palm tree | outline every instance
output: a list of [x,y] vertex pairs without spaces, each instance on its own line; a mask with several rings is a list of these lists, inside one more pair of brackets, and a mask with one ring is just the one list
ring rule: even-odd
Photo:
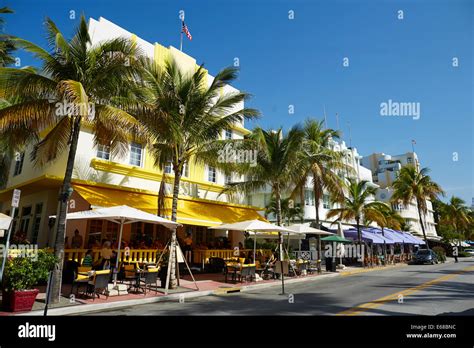
[[431,180],[431,176],[427,175],[429,168],[424,168],[419,171],[415,166],[410,165],[402,167],[398,175],[397,179],[393,182],[392,186],[394,190],[391,200],[395,203],[401,202],[406,205],[410,204],[413,200],[416,202],[419,216],[419,220],[426,245],[429,250],[429,246],[422,218],[422,215],[426,215],[427,211],[427,199],[435,200],[439,194],[444,195],[443,191],[439,185]]
[[275,131],[271,130],[264,130],[259,127],[254,129],[247,139],[254,143],[258,149],[257,162],[255,166],[243,166],[235,169],[240,171],[247,176],[245,181],[227,184],[224,193],[232,193],[237,192],[250,193],[258,191],[270,186],[272,198],[275,199],[275,214],[278,226],[282,224],[282,194],[290,188],[296,178],[295,171],[295,166],[297,162],[295,154],[301,150],[303,139],[303,133],[299,126],[295,126],[284,136],[281,128]]
[[[297,161],[295,154],[300,151],[303,141],[303,130],[298,126],[293,126],[285,136],[282,129],[275,130],[264,130],[259,127],[255,128],[249,136],[247,136],[247,140],[257,148],[257,160],[254,166],[246,165],[234,166],[236,171],[246,175],[246,180],[239,182],[227,184],[223,192],[232,194],[237,192],[250,193],[260,190],[264,190],[269,186],[271,189],[271,194],[275,201],[275,214],[277,224],[281,226],[282,222],[282,194],[290,188],[297,178],[295,169]],[[280,251],[280,260],[283,260],[283,252],[281,246],[281,238],[279,239]]]
[[320,203],[323,199],[324,192],[328,192],[333,202],[342,202],[344,198],[344,191],[343,193],[344,182],[337,174],[338,171],[352,171],[352,168],[343,163],[342,153],[329,149],[330,139],[339,138],[339,132],[331,129],[323,129],[323,121],[318,121],[309,119],[305,121],[304,130],[304,144],[299,154],[300,161],[298,165],[300,176],[292,195],[299,194],[304,201],[304,193],[307,181],[311,179],[313,187],[316,215],[316,222],[318,229],[320,226],[320,218],[319,209]]
[[[3,67],[14,62],[14,59],[11,54],[14,49],[15,51],[15,46],[9,36],[10,35],[0,34],[0,67]],[[10,14],[14,12],[7,7],[2,7],[0,10],[0,14]],[[3,18],[0,18],[0,32],[3,30],[4,20]]]
[[[31,158],[35,165],[43,166],[53,161],[63,152],[67,152],[67,162],[58,200],[57,224],[54,251],[59,261],[53,275],[52,302],[60,301],[61,277],[64,255],[65,224],[68,198],[72,192],[71,182],[81,126],[91,128],[95,135],[95,142],[110,145],[112,154],[123,154],[126,149],[130,134],[140,135],[140,124],[130,115],[122,110],[114,101],[115,96],[120,96],[133,80],[139,70],[134,58],[139,53],[135,45],[126,39],[115,39],[92,45],[85,18],[81,17],[80,23],[71,39],[67,40],[50,18],[45,21],[49,50],[44,49],[30,42],[17,38],[13,39],[16,45],[32,53],[42,63],[42,71],[38,72],[31,68],[0,68],[0,97],[6,99],[16,97],[16,103],[0,110],[0,135],[9,134],[17,145],[33,144]],[[40,133],[45,133],[44,137],[40,137]]]
[[458,241],[460,245],[461,239],[464,234],[463,232],[466,232],[471,222],[470,213],[470,209],[465,205],[465,201],[458,197],[452,196],[449,202],[443,205],[442,209],[442,213],[440,223],[453,226],[454,230],[458,235]]
[[400,226],[399,229],[400,231],[404,231],[410,233],[414,233],[412,226],[409,220],[405,218],[400,222]]
[[[0,189],[5,188],[11,163],[17,149],[7,145],[14,142],[6,138],[9,135],[6,135],[0,139]],[[0,67],[3,67],[14,62],[14,59],[11,54],[15,48],[13,43],[10,39],[8,35],[0,34]],[[12,104],[11,102],[0,98],[0,110]],[[0,10],[0,14],[6,14],[13,13],[13,11],[7,7],[2,7]],[[3,32],[4,19],[0,17],[0,32]]]
[[[285,221],[287,225],[289,225],[297,220],[303,222],[304,218],[304,212],[300,204],[294,204],[290,197],[281,200],[281,208],[282,220]],[[277,204],[275,198],[272,198],[265,211],[265,215],[266,217],[270,214],[276,215]]]
[[[128,105],[149,133],[152,146],[151,152],[155,160],[155,165],[162,170],[166,165],[171,164],[174,173],[171,215],[171,220],[176,221],[180,183],[184,166],[191,162],[204,164],[208,163],[208,151],[220,138],[225,130],[230,128],[236,123],[245,119],[251,119],[260,115],[256,109],[237,107],[251,96],[247,92],[221,93],[224,87],[232,83],[237,77],[237,69],[233,67],[225,68],[218,73],[211,84],[207,86],[207,71],[201,66],[191,75],[183,71],[175,60],[171,59],[161,65],[147,59],[143,63],[143,71],[141,75],[141,85],[136,92],[138,103]],[[171,252],[170,288],[177,288],[175,263],[176,231],[172,231]]]
[[[14,134],[4,134],[0,139],[0,190],[6,187],[11,164],[14,159],[20,159],[15,157],[20,154],[17,152],[23,148],[15,142]],[[7,107],[12,105],[12,103],[4,99],[0,99],[0,110]]]
[[368,181],[362,180],[358,182],[352,178],[348,178],[346,186],[347,194],[342,203],[340,208],[335,208],[330,210],[327,215],[328,219],[335,217],[337,217],[336,221],[346,221],[355,220],[358,236],[358,241],[359,245],[362,245],[362,238],[360,226],[362,221],[375,221],[380,218],[380,211],[387,205],[384,203],[372,200],[376,193],[376,188],[368,185]]

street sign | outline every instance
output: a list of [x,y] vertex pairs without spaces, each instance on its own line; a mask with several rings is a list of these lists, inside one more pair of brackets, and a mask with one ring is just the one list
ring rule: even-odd
[[20,199],[21,191],[17,189],[14,189],[13,194],[11,206],[17,208],[19,207],[19,203]]

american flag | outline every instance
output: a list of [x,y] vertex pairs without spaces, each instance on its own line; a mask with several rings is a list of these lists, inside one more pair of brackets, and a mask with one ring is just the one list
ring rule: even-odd
[[184,22],[183,20],[182,25],[182,32],[187,36],[190,41],[192,41],[192,36],[189,31],[188,28]]

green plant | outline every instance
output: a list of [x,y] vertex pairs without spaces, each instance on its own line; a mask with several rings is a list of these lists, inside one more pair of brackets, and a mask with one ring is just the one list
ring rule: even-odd
[[464,251],[459,251],[458,253],[458,257],[469,257],[472,255]]
[[436,253],[437,256],[439,261],[443,263],[446,261],[446,252],[444,248],[440,246],[436,246],[431,249]]
[[38,253],[37,258],[27,257],[21,257],[9,258],[4,271],[4,281],[3,288],[5,291],[24,290],[30,289],[39,282],[47,280],[49,271],[51,271],[57,261],[57,259],[54,254],[44,250],[39,250]]
[[432,201],[436,199],[438,195],[444,195],[444,192],[438,184],[432,181],[430,176],[428,175],[429,169],[425,168],[420,169],[412,165],[402,167],[398,175],[397,179],[393,182],[392,187],[394,191],[391,198],[392,203],[403,203],[405,206],[416,202],[419,220],[424,238],[427,247],[429,247],[429,243],[426,234],[422,217],[427,215],[428,210],[427,203],[428,199]]

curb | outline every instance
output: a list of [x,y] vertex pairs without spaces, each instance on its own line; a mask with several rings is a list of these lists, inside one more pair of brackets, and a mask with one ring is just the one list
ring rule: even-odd
[[370,272],[377,271],[391,270],[407,266],[409,265],[404,263],[402,264],[392,266],[376,267],[374,268],[357,270],[344,272],[341,273],[341,276],[348,276],[357,274]]
[[[53,316],[77,314],[92,312],[103,310],[116,309],[138,305],[147,304],[166,301],[200,297],[211,295],[213,294],[215,290],[208,290],[204,291],[190,292],[172,294],[156,297],[113,302],[96,304],[91,304],[72,306],[48,309],[48,316]],[[15,316],[43,316],[44,312],[43,310],[39,310],[18,314]]]

